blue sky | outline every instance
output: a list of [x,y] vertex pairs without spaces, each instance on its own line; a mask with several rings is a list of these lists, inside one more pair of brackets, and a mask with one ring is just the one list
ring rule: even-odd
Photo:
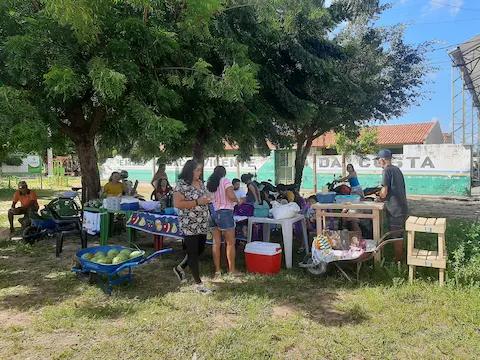
[[421,91],[426,94],[426,99],[422,100],[418,106],[413,106],[407,110],[405,114],[397,119],[392,119],[387,123],[394,124],[438,120],[444,132],[451,132],[451,63],[448,54],[448,50],[480,33],[480,0],[391,0],[392,8],[384,12],[377,23],[381,25],[403,23],[408,24],[405,35],[406,39],[409,43],[420,43],[426,41],[435,41],[434,50],[428,54],[428,62],[439,69],[433,73],[428,75],[428,83]]

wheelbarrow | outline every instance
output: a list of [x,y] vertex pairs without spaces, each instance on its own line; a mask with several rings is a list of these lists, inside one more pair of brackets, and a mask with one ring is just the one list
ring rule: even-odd
[[105,293],[111,294],[113,286],[131,282],[133,278],[132,269],[143,264],[147,263],[161,255],[173,252],[172,248],[163,249],[155,252],[145,258],[145,251],[140,250],[140,255],[118,264],[102,264],[91,261],[82,257],[83,255],[100,251],[107,253],[110,250],[114,249],[119,251],[126,249],[133,251],[138,250],[116,245],[109,245],[107,246],[97,246],[79,250],[76,254],[77,265],[72,268],[72,272],[82,275],[89,275],[89,283],[94,283],[101,279],[106,279],[106,281],[101,281],[100,285]]

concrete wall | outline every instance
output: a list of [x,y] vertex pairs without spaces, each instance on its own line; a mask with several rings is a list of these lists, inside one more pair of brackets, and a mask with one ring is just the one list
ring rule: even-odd
[[424,142],[424,144],[443,144],[444,142],[444,138],[439,122],[436,122],[435,124],[426,138]]
[[[437,145],[405,145],[403,154],[394,155],[393,163],[401,168],[404,174],[408,193],[412,195],[434,195],[469,196],[471,189],[471,148],[467,146],[447,144],[439,144]],[[363,187],[375,186],[381,183],[382,170],[374,159],[374,154],[363,157],[353,156],[347,159],[347,163],[352,163],[356,169],[360,182]],[[342,156],[316,156],[317,180],[317,187],[320,191],[324,185],[332,180],[334,176],[339,177],[342,171]],[[305,178],[302,187],[307,191],[313,191],[314,183]],[[313,156],[310,156],[310,163],[313,162]]]
[[3,174],[22,175],[37,174],[41,174],[43,167],[43,162],[40,156],[36,155],[29,155],[22,159],[22,164],[18,166],[0,165],[0,169]]
[[[393,163],[402,169],[405,177],[408,195],[440,195],[461,196],[470,195],[471,185],[471,148],[467,146],[448,144],[438,144],[434,145],[405,145],[403,154],[394,155]],[[205,162],[204,174],[206,179],[212,172],[217,164],[225,166],[229,179],[237,177],[244,173],[256,174],[258,181],[270,180],[276,184],[275,150],[267,157],[255,156],[248,162],[238,163],[234,155],[208,158]],[[319,154],[314,157],[313,153],[307,159],[304,170],[302,186],[303,192],[313,192],[316,180],[318,191],[334,178],[342,175],[342,157],[338,155],[323,155]],[[145,163],[134,163],[127,159],[117,158],[109,159],[101,167],[102,178],[106,179],[112,171],[129,170],[130,179],[149,182],[153,176],[153,160]],[[381,184],[382,170],[374,159],[374,154],[363,157],[353,156],[347,159],[347,163],[352,163],[356,169],[360,182],[363,187],[375,186]],[[186,159],[182,159],[167,166],[167,174],[171,183],[175,183]]]

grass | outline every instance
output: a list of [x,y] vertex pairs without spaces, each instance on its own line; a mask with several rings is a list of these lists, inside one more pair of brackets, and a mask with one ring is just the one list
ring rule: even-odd
[[[476,358],[480,348],[480,293],[479,287],[437,286],[434,281],[437,273],[429,271],[419,271],[419,281],[411,285],[406,282],[407,269],[389,265],[375,269],[369,267],[363,268],[361,284],[349,284],[334,271],[323,277],[315,277],[298,268],[283,270],[278,276],[270,277],[247,275],[238,280],[226,277],[217,283],[211,279],[212,263],[209,248],[202,258],[201,268],[205,281],[217,290],[210,296],[197,295],[190,284],[180,286],[171,269],[182,257],[181,245],[173,241],[165,244],[174,248],[175,253],[135,269],[134,284],[116,287],[111,297],[105,295],[98,285],[92,285],[70,272],[75,251],[79,248],[78,239],[68,239],[61,258],[54,258],[54,241],[46,240],[31,246],[5,240],[0,242],[0,359],[78,359],[83,358],[122,359],[418,359]],[[153,252],[151,236],[139,238],[139,247]],[[0,199],[8,204],[11,194],[0,190]],[[452,221],[448,224],[451,232],[462,225]],[[54,191],[42,193],[46,201],[54,195]],[[243,254],[239,252],[240,268],[243,269]],[[114,242],[125,243],[125,237],[117,237]],[[427,243],[433,240],[422,236],[420,242]]]

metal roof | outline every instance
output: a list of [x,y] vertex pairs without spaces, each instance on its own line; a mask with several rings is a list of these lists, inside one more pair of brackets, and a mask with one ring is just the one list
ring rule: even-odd
[[458,67],[462,74],[464,86],[470,93],[475,106],[480,109],[480,63],[480,34],[459,45],[453,50],[449,52],[449,54],[453,62],[454,66]]

